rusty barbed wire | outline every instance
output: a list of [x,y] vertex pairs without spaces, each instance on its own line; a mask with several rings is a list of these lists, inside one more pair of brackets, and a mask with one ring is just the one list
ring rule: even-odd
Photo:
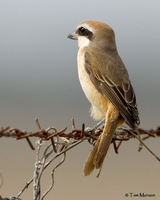
[[[81,128],[77,130],[74,119],[71,120],[71,127],[72,127],[71,131],[67,131],[67,128],[65,128],[58,130],[54,127],[50,127],[46,129],[41,128],[39,121],[35,119],[37,130],[33,132],[23,131],[19,129],[15,128],[5,127],[0,126],[0,138],[4,137],[8,137],[13,138],[18,140],[25,139],[28,143],[32,150],[36,150],[35,149],[30,139],[37,136],[38,140],[36,143],[37,148],[36,153],[36,159],[34,172],[34,176],[28,181],[20,192],[15,196],[10,197],[9,200],[17,200],[28,187],[33,183],[33,200],[43,200],[49,192],[50,192],[54,185],[54,175],[55,171],[58,167],[64,163],[66,156],[66,152],[70,150],[81,143],[86,140],[93,146],[103,130],[103,124],[104,120],[95,125],[94,127],[90,128],[89,127],[85,128],[85,124],[82,124]],[[136,138],[140,142],[139,151],[142,149],[141,146],[145,146],[148,151],[160,161],[160,158],[157,156],[145,145],[143,141],[152,138],[156,138],[160,136],[160,125],[155,129],[145,130],[141,128],[137,128],[136,130],[133,130],[127,126],[123,126],[118,128],[112,140],[113,146],[116,154],[123,141],[127,141],[132,138]],[[51,172],[51,183],[47,190],[43,194],[41,187],[41,178],[44,172],[48,166],[60,156],[62,156],[61,161],[52,168]],[[44,151],[42,148],[44,141],[48,141],[46,144]],[[97,176],[97,178],[100,174],[100,171]]]
[[[85,124],[82,124],[82,125],[81,129],[79,129],[75,128],[75,123],[74,119],[71,120],[72,130],[68,132],[66,127],[60,130],[58,130],[54,127],[50,127],[46,129],[43,129],[40,127],[38,119],[34,120],[36,121],[37,130],[33,132],[17,129],[19,128],[13,128],[0,126],[0,138],[4,137],[8,137],[18,139],[16,140],[26,139],[28,143],[32,150],[36,150],[35,149],[30,140],[31,137],[36,137],[40,138],[44,141],[51,140],[52,145],[55,152],[57,152],[55,145],[54,138],[58,138],[57,137],[69,140],[73,139],[74,140],[79,140],[83,138],[85,140],[89,140],[89,142],[93,144],[96,139],[97,141],[97,139],[102,132],[103,130],[103,126],[96,128],[98,129],[92,128],[85,128]],[[141,128],[137,128],[137,129],[133,131],[132,129],[126,126],[127,127],[120,127],[117,131],[112,141],[112,142],[119,141],[122,143],[122,141],[126,141],[134,137],[133,134],[143,136],[142,140],[144,141],[144,140],[155,137],[159,137],[160,135],[160,126],[159,126],[155,129],[145,130]],[[61,150],[64,148],[62,144]]]

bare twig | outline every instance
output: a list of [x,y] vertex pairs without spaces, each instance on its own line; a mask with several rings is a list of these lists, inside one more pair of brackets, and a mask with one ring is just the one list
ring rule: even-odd
[[39,141],[37,143],[38,147],[37,150],[35,168],[33,182],[33,200],[40,200],[41,189],[40,188],[40,182],[41,172],[42,174],[41,169],[44,164],[44,162],[41,162],[40,159],[40,150],[42,145],[42,141],[40,138]]
[[17,195],[18,196],[14,196],[10,198],[10,200],[14,200],[19,199],[19,198],[21,195],[29,186],[33,181],[33,178],[29,180],[24,187]]
[[62,162],[60,162],[55,166],[51,172],[51,185],[50,186],[42,196],[41,200],[43,200],[48,193],[50,192],[54,185],[54,173],[57,168],[61,165],[62,165],[65,160],[66,156],[66,152],[64,152],[63,155],[64,155],[62,160],[60,161]]
[[[34,150],[34,146],[32,144],[30,140],[31,137],[36,137],[38,138],[36,154],[36,160],[34,174],[33,178],[28,181],[23,188],[18,194],[18,195],[10,198],[10,200],[17,199],[21,196],[23,192],[27,189],[33,181],[33,200],[43,200],[53,187],[55,182],[54,177],[55,170],[65,162],[67,152],[87,139],[89,143],[94,144],[102,132],[103,130],[103,126],[104,120],[103,120],[97,124],[92,128],[85,128],[85,124],[82,124],[82,127],[79,129],[76,128],[74,119],[71,120],[72,131],[67,132],[67,128],[65,128],[58,130],[54,127],[50,127],[46,129],[42,129],[37,118],[36,121],[37,131],[33,132],[21,131],[20,129],[7,127],[5,128],[1,126],[0,129],[0,137],[7,137],[14,138],[18,140],[22,139],[26,139],[28,143],[32,150]],[[156,159],[160,161],[159,157],[153,153],[153,151],[146,146],[143,141],[152,137],[153,138],[160,136],[160,127],[157,127],[157,129],[145,130],[141,128],[134,130],[128,127],[120,127],[116,132],[112,140],[115,151],[117,154],[120,146],[123,142],[135,138],[140,142],[139,150],[141,150],[141,146],[144,146]],[[50,166],[59,156],[63,156],[61,161],[52,168],[51,175],[51,183],[47,190],[42,194],[41,184],[41,178],[43,175],[43,173],[49,165]],[[102,171],[100,170],[97,176],[98,177]]]

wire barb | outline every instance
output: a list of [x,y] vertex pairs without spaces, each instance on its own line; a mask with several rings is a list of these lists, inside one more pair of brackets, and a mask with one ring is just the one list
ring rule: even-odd
[[[36,159],[34,173],[34,177],[29,180],[18,194],[18,195],[10,198],[10,200],[17,199],[21,196],[24,191],[33,183],[33,200],[43,200],[52,189],[54,186],[54,176],[56,169],[62,165],[65,161],[68,150],[69,151],[84,141],[88,141],[92,146],[101,134],[103,130],[104,119],[91,128],[85,128],[85,124],[83,123],[80,129],[77,129],[73,117],[71,120],[71,124],[72,130],[67,132],[67,128],[65,128],[58,130],[54,127],[50,127],[46,129],[42,129],[38,119],[35,119],[37,130],[34,132],[30,132],[19,130],[21,129],[0,126],[0,138],[4,137],[8,137],[18,139],[16,140],[25,139],[33,151],[35,149],[31,142],[31,137],[35,137],[39,139],[36,143],[37,147],[36,154]],[[160,158],[149,148],[148,148],[144,142],[144,140],[151,138],[156,138],[160,136],[160,127],[155,128],[157,129],[145,130],[141,128],[137,128],[135,131],[130,128],[125,126],[118,128],[112,140],[114,148],[116,154],[123,142],[135,138],[140,142],[139,150],[141,150],[143,145],[159,162]],[[50,173],[51,175],[51,182],[47,190],[43,192],[41,187],[43,174],[52,163],[55,163],[60,156],[62,156],[62,160],[59,161],[52,169]],[[101,172],[101,168],[97,175],[98,178]]]

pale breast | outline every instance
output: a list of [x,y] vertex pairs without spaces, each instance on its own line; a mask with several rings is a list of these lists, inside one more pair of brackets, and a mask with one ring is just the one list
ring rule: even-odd
[[[98,91],[93,84],[90,79],[87,73],[84,68],[85,63],[84,56],[84,52],[83,50],[79,50],[77,60],[78,58],[78,72],[80,83],[85,94],[87,98],[90,102],[92,105],[91,115],[96,119],[100,119],[105,117],[108,107],[108,106],[110,102],[102,93],[98,92]],[[97,110],[97,114],[96,112]]]

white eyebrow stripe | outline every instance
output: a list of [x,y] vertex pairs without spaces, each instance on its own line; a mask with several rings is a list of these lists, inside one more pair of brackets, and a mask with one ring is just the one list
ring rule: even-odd
[[85,24],[80,24],[77,28],[77,29],[81,27],[83,27],[87,29],[93,33],[94,33],[93,27],[92,29],[88,24],[83,23]]

